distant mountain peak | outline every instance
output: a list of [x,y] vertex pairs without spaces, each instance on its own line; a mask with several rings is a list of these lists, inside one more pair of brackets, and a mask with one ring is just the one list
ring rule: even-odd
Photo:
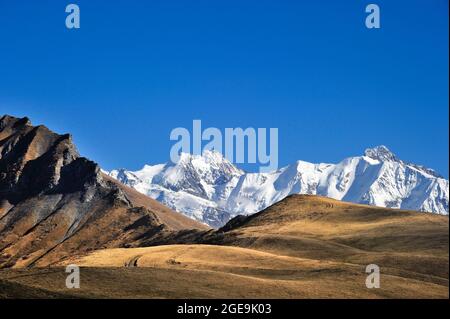
[[209,150],[205,150],[201,155],[192,154],[188,153],[181,153],[179,161],[174,166],[181,167],[190,168],[200,172],[211,171],[216,171],[216,173],[222,172],[224,174],[237,175],[241,175],[245,173],[238,168],[219,152]]
[[222,153],[212,150],[204,150],[201,156],[207,160],[207,161],[220,162],[229,162],[222,154]]
[[197,154],[186,153],[184,152],[180,153],[180,158],[179,162],[191,161],[196,160],[202,160],[206,162],[229,162],[222,154],[222,153],[212,150],[204,150],[201,155]]
[[370,158],[381,161],[398,161],[398,159],[395,154],[390,151],[386,146],[382,145],[366,149],[364,153],[364,155]]
[[376,206],[432,212],[447,215],[449,205],[448,182],[431,169],[402,161],[385,146],[381,145],[366,150],[363,156],[351,157],[335,164],[321,163],[317,164],[301,161],[269,173],[247,173],[239,169],[218,152],[207,151],[200,155],[182,154],[178,164],[161,165],[157,168],[153,167],[147,171],[143,170],[135,172],[125,171],[121,175],[111,172],[111,176],[161,202],[179,212],[214,227],[220,227],[231,218],[238,215],[248,215],[258,212],[292,194],[306,194],[319,195],[345,201]]

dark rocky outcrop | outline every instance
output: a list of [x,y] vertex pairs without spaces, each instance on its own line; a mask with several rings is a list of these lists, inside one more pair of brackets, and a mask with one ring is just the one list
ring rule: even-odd
[[101,248],[141,246],[144,241],[151,244],[153,236],[160,238],[170,233],[187,229],[205,229],[206,227],[174,212],[153,200],[143,196],[103,174],[97,164],[79,155],[70,135],[58,135],[44,126],[33,126],[28,118],[18,118],[6,115],[0,118],[0,267],[45,266],[73,255]]

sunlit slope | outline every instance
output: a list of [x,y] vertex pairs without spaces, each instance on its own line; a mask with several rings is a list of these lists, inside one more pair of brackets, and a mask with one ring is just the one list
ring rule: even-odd
[[444,278],[448,278],[448,242],[449,238],[448,217],[431,214],[396,210],[353,204],[315,196],[298,195],[292,196],[253,216],[233,220],[224,228],[224,232],[217,236],[216,240],[224,244],[250,248],[288,256],[353,263],[365,265],[372,263]]
[[[448,298],[448,218],[444,216],[351,204],[320,197],[302,195],[289,197],[277,204],[253,216],[236,218],[219,231],[199,230],[161,237],[161,246],[134,248],[109,248],[71,256],[50,269],[10,270],[0,271],[0,286],[9,287],[6,293],[20,294],[23,289],[30,287],[47,295],[55,294],[82,297],[137,298]],[[81,290],[66,290],[64,266],[73,263],[81,266]],[[370,264],[377,264],[381,271],[381,289],[368,289],[366,285],[366,267]]]
[[388,298],[395,297],[412,298],[416,297],[433,298],[445,297],[448,295],[445,280],[430,281],[421,277],[412,278],[409,273],[386,269],[382,278],[382,289],[377,290],[367,289],[365,285],[366,276],[365,268],[360,265],[284,256],[245,248],[207,245],[172,245],[155,247],[124,249],[109,249],[97,251],[85,256],[69,260],[64,263],[74,263],[82,267],[81,273],[99,273],[99,279],[91,278],[87,285],[94,291],[108,285],[105,277],[117,272],[117,277],[109,289],[113,295],[121,296],[121,291],[125,278],[136,278],[132,285],[139,292],[148,289],[147,294],[161,293],[165,297],[161,290],[169,290],[179,298],[208,297],[229,298],[233,297],[284,298]]

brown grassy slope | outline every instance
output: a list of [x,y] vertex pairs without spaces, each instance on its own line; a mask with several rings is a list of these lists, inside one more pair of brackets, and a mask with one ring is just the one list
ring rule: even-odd
[[[160,246],[143,248],[107,249],[92,252],[80,257],[75,256],[59,264],[77,263],[82,266],[82,289],[68,291],[64,285],[64,268],[32,269],[25,277],[20,270],[0,272],[0,279],[12,285],[42,289],[50,293],[84,297],[139,298],[448,298],[448,218],[436,215],[387,209],[351,204],[314,196],[301,195],[290,197],[258,214],[245,218],[238,218],[232,221],[222,230],[193,233],[186,239],[204,244]],[[373,262],[381,267],[381,289],[367,289],[365,267]]]
[[244,220],[229,222],[235,225],[221,235],[218,240],[224,244],[250,248],[288,256],[345,262],[366,265],[373,263],[386,267],[390,267],[448,279],[448,249],[449,231],[448,217],[432,214],[409,211],[404,211],[353,204],[316,196],[302,195],[293,195],[267,209]]
[[12,272],[0,272],[0,276],[11,285],[18,284],[48,291],[61,295],[66,294],[83,297],[144,298],[444,298],[448,297],[446,284],[426,281],[416,278],[405,278],[398,274],[382,270],[381,289],[366,289],[365,284],[366,275],[363,267],[353,264],[289,257],[237,247],[198,245],[175,245],[143,248],[121,249],[108,249],[94,252],[87,256],[66,261],[66,263],[75,263],[81,266],[81,290],[67,290],[64,285],[64,268],[32,269],[32,273],[20,271]]
[[[448,217],[408,211],[403,211],[352,204],[315,196],[300,195],[289,197],[262,212],[246,218],[238,218],[230,223],[221,231],[205,233],[200,241],[232,246],[190,245],[177,245],[145,248],[101,250],[84,257],[67,260],[88,267],[107,267],[109,272],[128,271],[109,267],[138,267],[145,278],[156,273],[160,274],[160,280],[166,280],[167,285],[174,285],[171,292],[181,298],[203,296],[202,289],[208,288],[209,297],[238,297],[244,295],[251,297],[280,297],[301,298],[305,297],[398,298],[448,298]],[[365,267],[373,263],[380,265],[382,273],[382,289],[370,290],[365,287]],[[171,279],[170,272],[176,278],[188,278],[194,274],[204,277],[207,282],[195,281],[188,290],[180,283]],[[232,288],[227,285],[223,280],[233,281]]]

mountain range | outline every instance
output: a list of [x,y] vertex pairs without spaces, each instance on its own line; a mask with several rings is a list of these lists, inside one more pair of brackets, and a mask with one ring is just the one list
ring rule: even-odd
[[[448,298],[448,216],[350,203],[345,200],[366,194],[376,204],[383,203],[402,191],[410,193],[398,203],[419,203],[425,209],[448,205],[448,194],[446,204],[437,200],[435,195],[448,188],[448,183],[431,170],[400,161],[384,147],[367,150],[365,156],[346,160],[337,165],[300,162],[272,173],[252,174],[243,172],[217,153],[209,152],[201,156],[183,154],[179,163],[144,167],[143,172],[102,172],[99,165],[79,154],[69,134],[59,135],[42,125],[33,126],[28,118],[18,118],[6,115],[0,118],[0,298],[313,298]],[[162,195],[183,207],[202,223],[172,210],[140,192]],[[383,274],[381,289],[367,289],[367,265],[380,265]],[[82,267],[80,289],[68,289],[67,284],[67,268],[70,263]],[[342,198],[338,200],[316,195],[326,191]],[[128,178],[125,185],[117,180],[121,174]],[[204,223],[220,226],[231,219],[220,229],[212,229]],[[249,216],[236,215],[247,207]],[[273,205],[252,214],[256,210],[275,201]],[[372,184],[361,183],[371,178]]]
[[201,156],[182,153],[179,162],[155,165],[145,165],[141,170],[133,171],[123,169],[108,171],[108,175],[175,210],[198,221],[217,228],[222,226],[232,218],[238,215],[248,215],[256,213],[293,194],[304,194],[319,195],[339,200],[382,207],[412,210],[448,215],[449,207],[449,182],[433,170],[422,166],[403,161],[396,156],[385,146],[378,146],[366,150],[362,156],[350,157],[336,164],[322,163],[317,164],[300,161],[269,173],[248,173],[238,168],[219,153],[212,151],[205,151]]

